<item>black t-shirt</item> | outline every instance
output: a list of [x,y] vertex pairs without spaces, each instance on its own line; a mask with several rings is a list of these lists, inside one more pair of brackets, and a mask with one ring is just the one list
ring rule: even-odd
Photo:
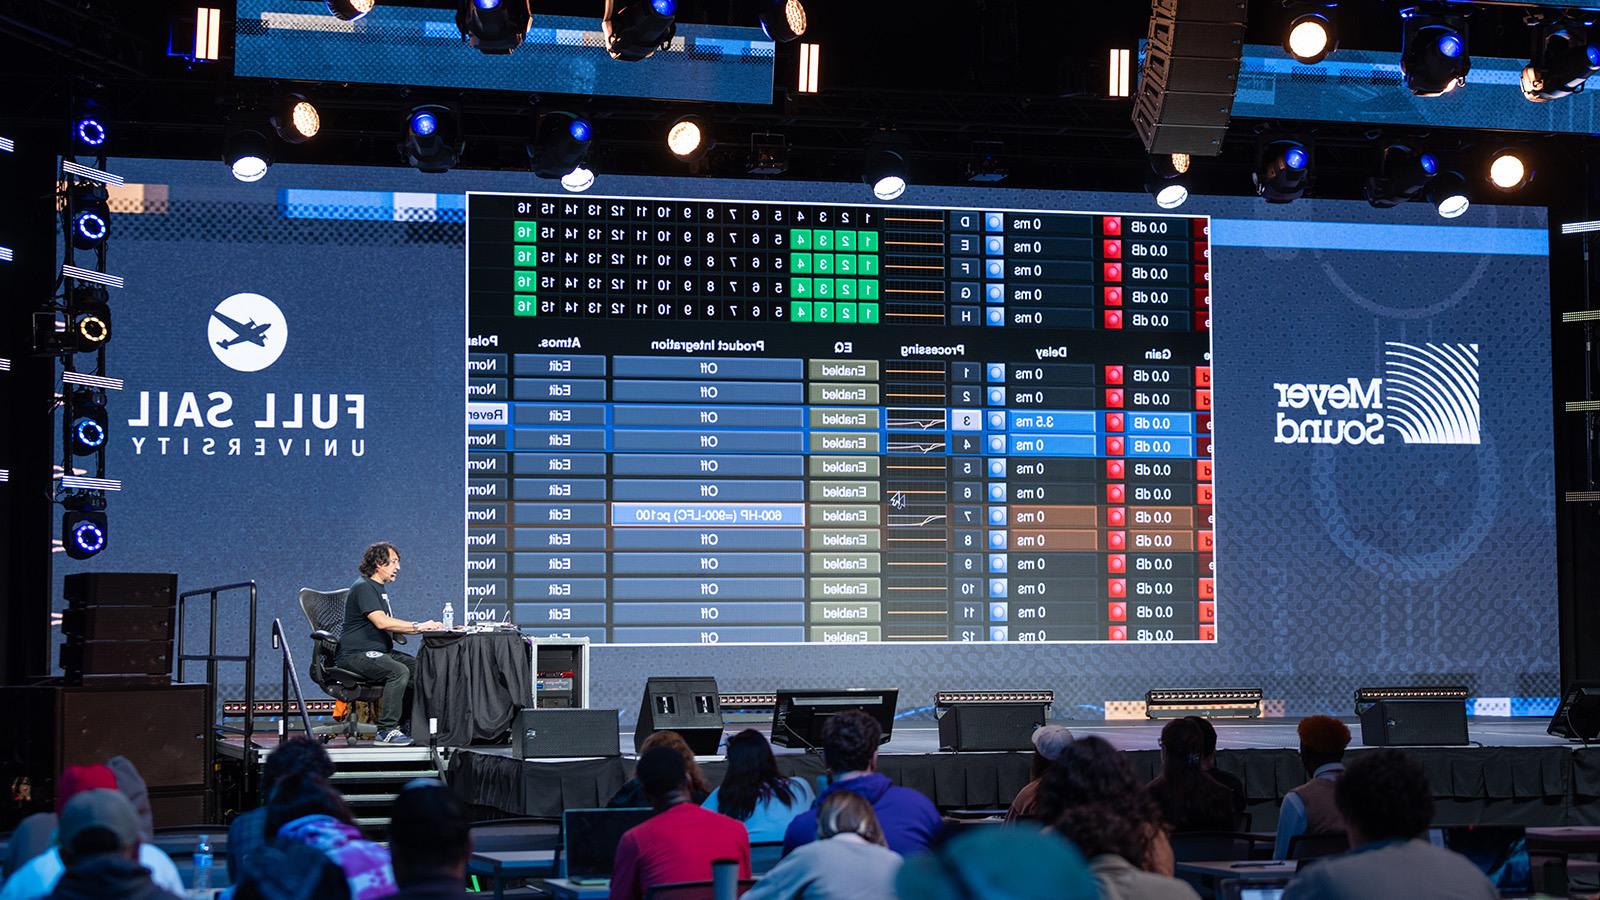
[[340,639],[340,656],[376,651],[387,653],[392,649],[393,643],[391,635],[375,626],[366,616],[373,611],[390,612],[385,587],[368,578],[363,576],[353,584],[347,595],[342,633]]

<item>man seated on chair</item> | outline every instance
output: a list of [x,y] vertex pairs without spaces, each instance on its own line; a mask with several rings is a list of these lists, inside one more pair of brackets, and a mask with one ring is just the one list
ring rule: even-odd
[[350,588],[346,600],[344,620],[335,665],[383,685],[376,740],[380,745],[405,746],[413,743],[407,728],[411,704],[410,689],[417,663],[413,656],[393,650],[393,634],[411,634],[442,630],[442,624],[431,620],[418,622],[398,619],[392,613],[386,586],[397,577],[400,567],[400,553],[391,543],[379,542],[367,547],[359,566],[361,577]]
[[1303,718],[1298,725],[1300,745],[1299,755],[1309,780],[1286,795],[1280,809],[1273,859],[1287,859],[1291,839],[1297,836],[1346,832],[1346,825],[1334,799],[1336,783],[1345,771],[1343,756],[1352,736],[1348,727],[1337,719],[1323,714]]

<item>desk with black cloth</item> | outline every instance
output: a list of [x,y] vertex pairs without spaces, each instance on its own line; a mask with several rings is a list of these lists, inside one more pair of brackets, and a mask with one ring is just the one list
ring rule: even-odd
[[531,649],[527,640],[517,631],[429,633],[423,636],[417,652],[417,668],[412,721],[414,739],[425,744],[430,738],[430,719],[438,726],[431,736],[442,746],[504,743],[517,711],[532,704],[531,681]]

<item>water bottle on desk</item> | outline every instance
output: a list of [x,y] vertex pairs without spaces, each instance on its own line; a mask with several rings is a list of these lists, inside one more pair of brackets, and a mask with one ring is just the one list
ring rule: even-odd
[[193,855],[193,890],[203,896],[209,893],[212,886],[212,868],[214,861],[214,856],[208,834],[201,834],[196,849]]
[[445,630],[451,630],[454,626],[454,611],[452,602],[447,602],[444,607],[441,618],[442,623]]

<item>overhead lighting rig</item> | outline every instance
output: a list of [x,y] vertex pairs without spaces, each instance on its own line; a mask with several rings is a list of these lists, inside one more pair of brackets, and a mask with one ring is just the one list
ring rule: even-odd
[[1407,88],[1415,95],[1427,97],[1439,96],[1464,86],[1471,66],[1464,15],[1446,13],[1430,7],[1409,7],[1401,10],[1402,38],[1401,68]]
[[1563,98],[1583,90],[1589,77],[1600,70],[1600,44],[1595,43],[1588,23],[1562,19],[1554,21],[1535,21],[1535,48],[1532,58],[1521,74],[1521,89],[1525,98],[1532,102],[1546,102]]

